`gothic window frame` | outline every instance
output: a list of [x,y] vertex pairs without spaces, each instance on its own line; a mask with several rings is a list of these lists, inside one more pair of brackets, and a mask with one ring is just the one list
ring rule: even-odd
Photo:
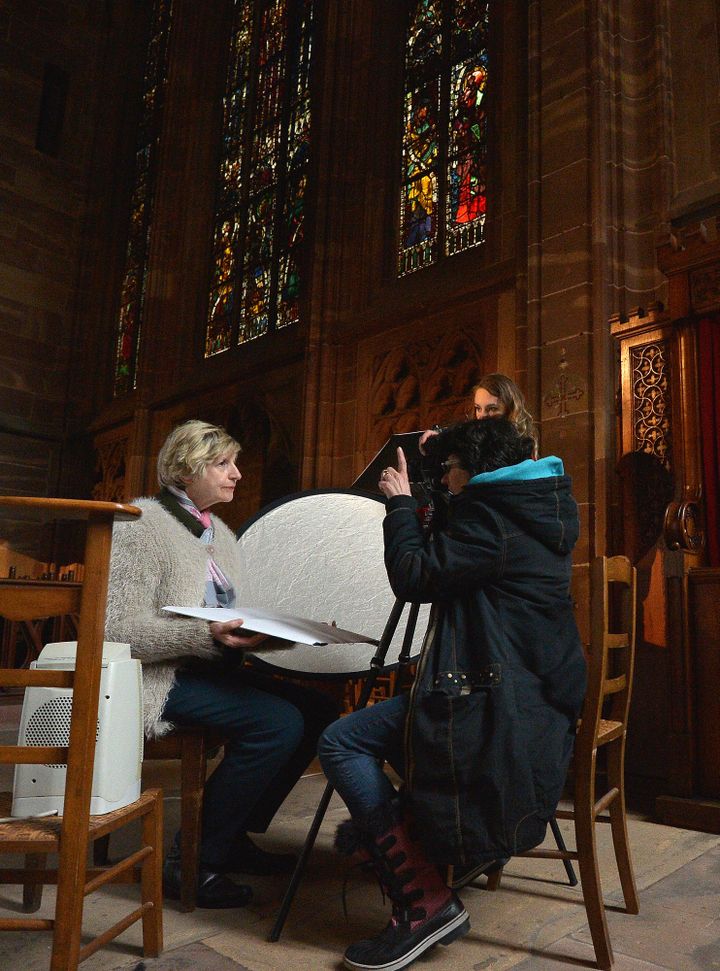
[[[233,0],[227,66],[224,76],[218,158],[214,169],[216,182],[213,207],[209,269],[204,303],[203,358],[207,360],[299,323],[307,273],[303,237],[307,231],[308,183],[312,178],[310,151],[317,41],[319,31],[318,0],[256,0],[251,4]],[[285,89],[277,93],[280,108],[273,116],[259,100],[258,93],[262,75],[258,67],[268,68],[278,50],[261,49],[263,18],[284,3],[287,10],[287,28],[284,35],[281,70]],[[266,288],[267,319],[254,331],[245,311],[255,298],[250,286],[263,268],[258,259],[253,273],[253,213],[259,225],[265,199],[273,209],[269,237],[270,251],[265,263],[269,284]],[[266,145],[276,139],[276,181],[267,183],[266,192],[257,180],[258,162],[262,163],[263,137]],[[249,34],[244,55],[237,42],[244,30]],[[300,271],[300,281],[295,273],[295,290],[291,286],[293,269]],[[236,181],[229,179],[230,167],[235,165]],[[233,103],[241,104],[240,112],[232,116]],[[298,237],[291,242],[293,228]],[[218,306],[226,312],[213,313]],[[231,205],[234,192],[238,203]]]
[[[453,79],[459,88],[463,70],[469,69],[471,61],[481,61],[486,74],[482,81],[483,201],[492,199],[492,178],[497,149],[494,137],[492,111],[493,93],[499,83],[497,30],[496,21],[500,15],[498,0],[478,1],[476,5],[485,7],[485,26],[478,31],[484,43],[479,49],[468,49],[462,54],[453,49],[453,16],[456,6],[466,0],[424,0],[439,10],[441,20],[436,40],[439,44],[439,53],[413,73],[411,64],[410,31],[413,14],[421,0],[413,0],[408,5],[403,38],[405,54],[402,76],[401,127],[397,189],[395,197],[395,228],[394,275],[400,281],[424,269],[444,264],[450,258],[487,244],[488,210],[483,203],[481,218],[467,222],[469,230],[464,240],[462,228],[453,235],[449,227],[451,195],[449,169],[463,154],[459,149],[461,133],[452,123],[453,102],[451,97]],[[424,251],[407,244],[413,223],[408,207],[409,186],[434,172],[436,183],[431,193],[433,233]],[[434,159],[411,170],[409,142],[409,121],[414,112],[427,106],[431,129],[434,121],[437,145]],[[424,92],[425,97],[412,98]],[[455,145],[452,134],[457,131]]]

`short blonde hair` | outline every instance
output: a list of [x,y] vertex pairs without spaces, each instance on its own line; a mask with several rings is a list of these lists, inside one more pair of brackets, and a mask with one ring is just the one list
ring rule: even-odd
[[492,373],[483,376],[472,390],[473,400],[476,391],[481,388],[499,400],[504,409],[503,416],[508,418],[517,428],[521,435],[530,436],[537,442],[532,417],[526,408],[524,396],[515,382],[505,375],[500,373]]
[[192,419],[175,428],[168,436],[160,450],[157,462],[158,483],[165,487],[172,485],[177,488],[184,489],[188,479],[195,479],[201,477],[212,462],[222,456],[231,454],[235,456],[242,450],[239,444],[224,428],[200,420]]

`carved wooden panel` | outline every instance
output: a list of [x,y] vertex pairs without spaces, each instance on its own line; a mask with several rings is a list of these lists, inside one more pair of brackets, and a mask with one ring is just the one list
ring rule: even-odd
[[[638,570],[639,641],[638,658],[645,667],[645,679],[636,681],[635,717],[636,753],[628,759],[628,774],[641,776],[655,746],[662,745],[662,773],[653,792],[661,820],[678,824],[692,820],[691,797],[698,795],[698,747],[701,740],[701,715],[697,707],[698,676],[702,667],[699,626],[690,624],[688,580],[703,545],[698,516],[700,472],[698,430],[696,343],[693,318],[688,317],[689,280],[679,272],[680,260],[688,256],[675,249],[665,255],[675,276],[669,282],[673,314],[665,313],[661,306],[610,321],[620,349],[620,379],[621,459],[618,470],[623,482],[623,549],[636,559]],[[668,648],[667,674],[655,677],[662,667],[656,647]],[[658,736],[658,712],[667,718],[667,730]],[[659,523],[663,503],[669,494],[664,516]]]
[[632,422],[633,436],[632,451],[641,451],[654,456],[667,468],[672,466],[670,364],[670,349],[668,340],[659,339],[643,344],[638,344],[630,349],[630,363],[632,386]]
[[720,595],[720,569],[691,569],[689,576],[689,606],[691,635],[696,646],[695,657],[695,687],[697,746],[697,785],[701,795],[720,800],[720,700],[717,689],[720,678],[720,620],[718,616],[717,606]]

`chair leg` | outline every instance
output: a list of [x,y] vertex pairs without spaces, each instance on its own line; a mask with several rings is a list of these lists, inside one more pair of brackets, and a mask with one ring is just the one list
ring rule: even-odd
[[57,895],[50,966],[50,971],[77,971],[79,963],[86,878],[86,858],[88,850],[88,816],[79,820],[82,835],[71,845],[69,840],[64,846],[61,841],[58,865]]
[[[22,908],[25,913],[34,913],[38,911],[41,905],[43,892],[43,882],[28,881],[23,884],[23,901]],[[26,854],[25,859],[25,865],[27,869],[44,869],[46,864],[47,854]]]
[[199,735],[184,741],[181,765],[181,910],[188,912],[194,910],[196,905],[203,796],[206,771],[205,739]]
[[485,887],[486,890],[493,892],[499,888],[504,868],[501,867],[494,872],[488,875]]
[[620,746],[611,744],[608,748],[607,759],[608,782],[611,787],[617,788],[618,794],[609,807],[613,845],[627,912],[631,914],[639,914],[639,902],[629,846],[624,789],[624,754]]
[[[554,815],[550,821],[550,826],[556,842],[558,849],[563,852],[567,852],[567,848],[556,818]],[[564,859],[563,862],[570,887],[578,885],[578,879],[571,862],[569,859]]]
[[158,957],[163,948],[162,896],[163,809],[162,790],[157,790],[152,810],[144,816],[142,822],[142,837],[144,846],[152,846],[154,852],[142,862],[141,869],[141,892],[143,905],[150,903],[152,907],[144,911],[142,918],[143,950],[144,957]]
[[101,867],[109,865],[110,833],[95,840],[93,844],[93,862],[96,867]]
[[579,865],[583,896],[590,930],[598,966],[603,971],[610,971],[613,961],[613,955],[606,918],[598,864],[594,812],[594,787],[585,785],[579,780],[576,786],[575,813],[575,827]]

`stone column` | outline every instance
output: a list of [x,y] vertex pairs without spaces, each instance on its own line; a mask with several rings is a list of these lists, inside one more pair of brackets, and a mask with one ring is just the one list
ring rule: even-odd
[[[529,397],[540,426],[542,454],[558,454],[565,459],[580,507],[583,534],[575,555],[575,595],[579,605],[587,605],[588,563],[593,556],[608,551],[610,526],[608,514],[615,490],[615,390],[617,378],[607,318],[662,296],[662,281],[654,260],[655,233],[667,220],[670,175],[669,116],[666,75],[667,21],[664,0],[642,6],[625,0],[579,0],[573,3],[539,0],[529,3],[529,112],[528,329]],[[582,632],[587,633],[587,609],[579,607]]]

